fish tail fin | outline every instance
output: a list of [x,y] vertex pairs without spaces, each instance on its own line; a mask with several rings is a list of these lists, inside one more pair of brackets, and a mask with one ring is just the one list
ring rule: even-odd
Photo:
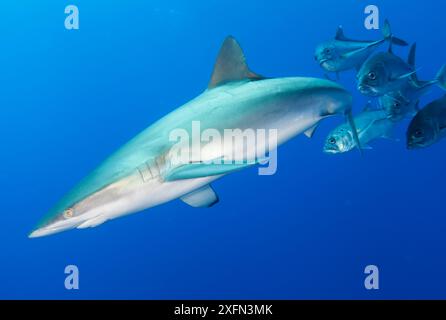
[[346,112],[346,117],[347,121],[351,128],[352,129],[353,137],[355,141],[357,147],[361,155],[363,155],[363,153],[362,149],[358,135],[357,127],[356,127],[351,109]]
[[389,43],[394,44],[400,46],[408,46],[408,43],[405,41],[399,38],[395,37],[392,33],[389,21],[386,19],[384,24],[383,31],[383,35],[385,40],[391,42]]
[[437,76],[436,80],[439,86],[444,90],[446,90],[446,65],[443,65],[443,66],[438,73]]

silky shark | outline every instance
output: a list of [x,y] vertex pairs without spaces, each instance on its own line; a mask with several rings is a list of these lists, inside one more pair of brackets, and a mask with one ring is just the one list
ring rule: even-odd
[[[344,115],[351,120],[352,96],[339,85],[331,81],[313,78],[292,77],[286,78],[265,78],[251,71],[247,66],[243,52],[236,40],[229,36],[222,45],[207,89],[200,95],[159,120],[131,140],[107,159],[63,198],[43,219],[29,237],[40,237],[75,228],[80,229],[97,226],[109,220],[159,205],[178,198],[194,207],[209,207],[218,202],[218,196],[209,184],[222,176],[253,164],[244,165],[227,163],[220,165],[204,162],[174,163],[169,155],[175,141],[171,141],[170,135],[173,130],[181,129],[191,132],[191,122],[199,121],[202,129],[212,128],[220,132],[230,128],[249,129],[275,129],[277,133],[276,138],[276,147],[284,143],[299,134],[304,133],[310,137],[321,120],[334,115]],[[204,143],[203,151],[215,157],[226,158],[225,150],[211,141]]]

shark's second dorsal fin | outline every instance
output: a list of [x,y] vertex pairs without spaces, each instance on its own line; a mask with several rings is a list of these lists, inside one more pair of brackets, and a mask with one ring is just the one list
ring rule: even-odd
[[239,81],[247,79],[256,80],[263,79],[263,78],[250,70],[246,62],[245,57],[241,48],[237,41],[232,36],[228,36],[225,40],[221,48],[217,58],[208,88],[211,89],[223,84],[234,81]]

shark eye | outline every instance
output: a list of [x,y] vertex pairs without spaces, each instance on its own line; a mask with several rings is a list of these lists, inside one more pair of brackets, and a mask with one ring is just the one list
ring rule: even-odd
[[394,105],[394,106],[398,108],[399,106],[400,108],[400,103],[399,102],[395,102]]
[[375,72],[371,72],[368,74],[368,78],[371,80],[376,80],[377,77]]
[[323,51],[328,54],[331,52],[331,49],[329,48],[327,48]]
[[336,145],[336,139],[332,137],[332,138],[329,139],[329,143],[334,145],[335,143]]
[[73,209],[71,208],[67,209],[66,209],[63,214],[64,218],[68,219],[73,217],[74,213]]

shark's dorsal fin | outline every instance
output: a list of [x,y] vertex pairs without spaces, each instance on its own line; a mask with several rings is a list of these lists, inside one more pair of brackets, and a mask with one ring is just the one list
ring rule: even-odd
[[234,81],[239,81],[248,79],[253,80],[258,80],[263,78],[250,70],[246,62],[245,57],[241,48],[237,41],[232,36],[228,36],[225,40],[219,52],[214,68],[208,88],[211,89],[223,84]]

